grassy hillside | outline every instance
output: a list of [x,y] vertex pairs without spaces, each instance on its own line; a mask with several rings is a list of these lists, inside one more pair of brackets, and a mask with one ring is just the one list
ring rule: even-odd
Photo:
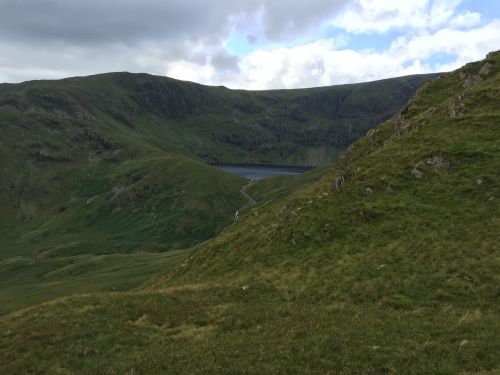
[[[0,88],[0,125],[14,129],[18,136],[31,134],[36,142],[51,133],[49,141],[55,146],[62,147],[54,136],[66,132],[66,143],[74,147],[88,139],[94,141],[90,150],[111,149],[123,156],[132,157],[152,148],[213,162],[252,162],[311,165],[333,160],[350,144],[381,121],[393,115],[420,86],[434,75],[410,76],[359,84],[295,90],[259,91],[230,90],[223,87],[212,87],[143,74],[114,73],[86,77],[72,78],[56,81],[33,81],[15,85],[5,85]],[[64,153],[47,150],[50,145],[41,145],[40,150],[57,159],[72,158],[71,149],[65,149]],[[125,150],[132,140],[135,144],[132,150]]]
[[256,200],[257,204],[261,205],[267,203],[272,200],[285,197],[302,188],[320,179],[328,170],[332,168],[332,164],[327,164],[313,169],[304,173],[293,175],[287,175],[275,176],[251,182],[247,189],[247,193]]
[[179,266],[189,253],[189,250],[171,250],[163,253],[139,252],[131,254],[108,254],[104,255],[84,254],[69,256],[50,257],[42,258],[34,256],[18,256],[0,259],[0,314],[38,304],[52,299],[77,293],[82,294],[100,292],[126,291],[137,288],[155,274],[160,274]]
[[[100,250],[91,244],[75,245],[77,250],[64,250],[65,254],[88,251],[81,247],[93,248],[90,252],[105,252],[162,244],[165,249],[189,246],[214,234],[227,224],[232,212],[242,204],[242,198],[238,191],[244,181],[176,155],[213,161],[266,161],[306,163],[314,162],[305,154],[325,151],[333,158],[380,119],[395,112],[403,103],[429,76],[414,76],[363,84],[310,89],[263,92],[232,91],[221,87],[211,87],[141,74],[117,73],[53,81],[35,81],[0,87],[0,170],[0,223],[7,233],[18,233],[23,247],[35,242],[38,247],[55,240],[73,248],[72,233],[84,231],[88,241],[103,237],[111,240]],[[49,243],[50,251],[58,251],[54,244]],[[380,92],[387,94],[381,99]]]
[[[1,281],[6,288],[0,294],[0,313],[82,289],[78,283],[65,281],[73,275],[83,273],[85,277],[99,279],[102,269],[98,262],[109,263],[102,255],[153,252],[190,247],[215,235],[232,222],[234,212],[247,202],[239,191],[246,181],[196,161],[269,161],[307,164],[337,157],[347,144],[362,134],[382,117],[394,113],[403,103],[429,76],[414,76],[357,85],[348,85],[313,89],[264,92],[235,91],[142,74],[115,73],[53,81],[34,81],[0,87],[0,263]],[[120,266],[131,262],[125,257],[109,257],[117,262],[100,285],[89,287],[88,291],[107,290],[121,278]],[[142,276],[127,284],[129,288],[144,281]],[[69,276],[65,271],[68,264],[73,268]],[[146,256],[154,264],[155,255]],[[382,98],[375,92],[385,92]],[[145,266],[144,275],[151,271]]]
[[23,193],[20,204],[23,216],[11,208],[0,211],[2,220],[0,259],[0,313],[70,293],[109,290],[113,287],[123,290],[139,285],[153,273],[167,269],[173,258],[154,253],[180,248],[186,248],[215,235],[232,222],[234,211],[246,203],[246,199],[240,195],[240,189],[246,180],[194,161],[174,156],[163,156],[149,159],[128,161],[112,166],[101,166],[89,169],[65,166],[64,173],[56,168],[48,170],[21,171],[17,186]]
[[351,146],[339,165],[328,169],[320,179],[288,196],[261,205],[213,239],[199,245],[175,272],[152,279],[142,291],[73,296],[0,317],[0,352],[4,360],[2,370],[7,373],[26,371],[53,373],[273,373],[395,373],[420,374],[497,373],[500,368],[499,276],[500,184],[500,112],[497,104],[500,96],[500,52],[426,84],[400,113]]

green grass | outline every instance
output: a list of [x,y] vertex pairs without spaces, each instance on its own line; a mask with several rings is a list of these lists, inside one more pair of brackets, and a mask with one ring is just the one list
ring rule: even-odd
[[328,170],[332,168],[331,164],[318,167],[304,173],[292,175],[279,175],[255,181],[250,185],[247,191],[257,202],[259,205],[264,204],[276,199],[285,197],[302,188],[320,179]]
[[146,159],[127,161],[115,166],[96,168],[86,174],[74,169],[66,174],[68,186],[50,194],[38,195],[36,191],[28,198],[33,212],[27,213],[22,221],[9,223],[11,228],[5,233],[7,237],[17,237],[10,241],[12,248],[3,248],[0,257],[22,255],[35,253],[40,256],[52,254],[67,255],[86,253],[99,254],[114,252],[130,252],[147,248],[154,251],[191,246],[212,236],[231,223],[234,211],[246,202],[239,192],[246,180],[203,164],[175,156],[163,156]]
[[[5,224],[0,234],[2,241],[0,252],[1,313],[57,297],[82,292],[108,291],[113,286],[123,289],[135,288],[152,275],[171,268],[174,263],[168,254],[155,254],[176,249],[186,248],[214,236],[233,221],[234,211],[246,203],[239,190],[246,180],[198,162],[175,156],[163,156],[142,160],[126,161],[114,167],[103,166],[82,174],[77,168],[69,169],[66,175],[68,186],[61,186],[59,192],[39,195],[29,191],[24,193],[24,198],[30,193],[32,212],[17,223],[12,221],[12,213],[4,211]],[[52,181],[50,174],[45,181]],[[43,175],[38,181],[43,182]]]
[[400,373],[404,374],[425,373],[455,374],[464,371],[476,372],[481,369],[494,368],[496,364],[497,334],[490,328],[498,323],[495,312],[487,309],[466,308],[444,305],[438,309],[421,307],[404,309],[377,304],[350,304],[332,300],[321,303],[292,302],[283,300],[279,293],[262,285],[252,285],[246,292],[237,286],[201,284],[139,293],[117,293],[72,297],[9,315],[1,320],[2,336],[0,347],[4,358],[2,369],[4,373],[98,373],[107,374],[137,372],[145,374],[168,373],[332,373],[357,374]]
[[188,254],[190,250],[172,250],[165,253],[149,253],[94,255],[88,254],[62,257],[38,258],[34,256],[26,256],[12,257],[0,260],[0,299],[2,303],[0,307],[0,314],[38,304],[45,301],[59,297],[78,293],[82,294],[111,291],[124,291],[136,288],[149,279],[152,274],[162,273],[166,270],[178,267]]

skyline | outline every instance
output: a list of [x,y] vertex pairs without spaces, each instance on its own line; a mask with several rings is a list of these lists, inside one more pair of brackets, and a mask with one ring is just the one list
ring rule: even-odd
[[118,71],[142,72],[212,85],[220,85],[241,89],[275,89],[308,87],[368,81],[411,74],[451,71],[468,62],[481,59],[489,52],[500,48],[500,9],[489,1],[455,0],[411,0],[403,2],[388,0],[323,1],[242,0],[237,2],[228,0],[198,2],[193,0],[144,1],[90,0],[83,4],[76,1],[48,0],[33,1],[9,0],[0,4],[0,82],[17,82],[36,79],[51,79]]

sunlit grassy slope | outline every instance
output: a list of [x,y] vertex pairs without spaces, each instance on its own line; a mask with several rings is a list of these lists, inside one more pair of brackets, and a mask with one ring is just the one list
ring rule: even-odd
[[284,197],[257,207],[215,238],[195,247],[194,252],[173,272],[151,279],[142,291],[72,296],[0,317],[0,348],[2,372],[79,373],[316,373],[353,374],[365,373],[442,374],[497,373],[499,369],[500,335],[499,313],[500,153],[500,53],[492,53],[485,59],[427,83],[399,114],[353,145],[338,166],[328,169],[320,179]]

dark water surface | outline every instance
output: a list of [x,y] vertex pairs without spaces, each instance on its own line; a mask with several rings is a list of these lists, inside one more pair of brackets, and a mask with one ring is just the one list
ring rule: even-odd
[[211,165],[231,173],[253,180],[258,180],[276,175],[290,175],[299,174],[307,171],[313,168],[311,167],[289,166],[278,166],[258,164],[211,164]]

